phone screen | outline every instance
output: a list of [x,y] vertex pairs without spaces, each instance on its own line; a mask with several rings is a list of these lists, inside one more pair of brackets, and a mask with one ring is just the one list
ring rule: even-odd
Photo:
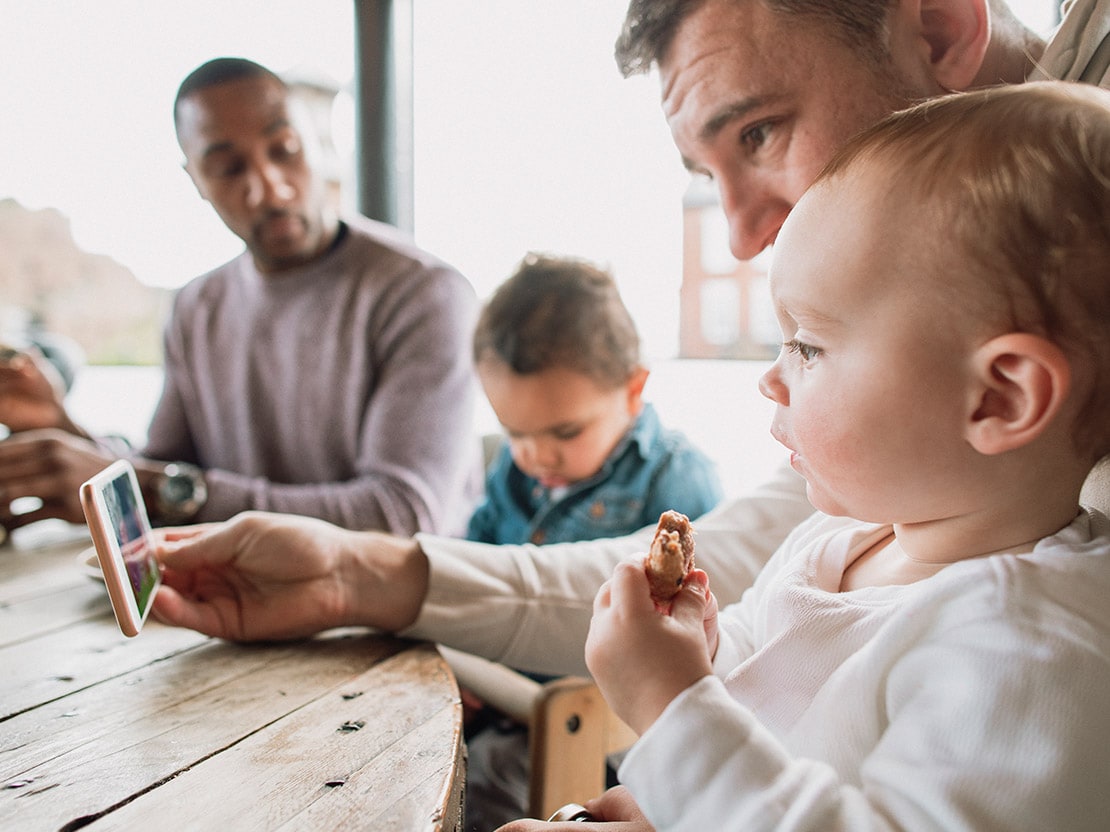
[[160,581],[160,571],[153,554],[153,541],[149,521],[133,468],[127,461],[117,461],[82,486],[82,501],[103,574],[121,630],[128,635],[135,635],[145,619]]

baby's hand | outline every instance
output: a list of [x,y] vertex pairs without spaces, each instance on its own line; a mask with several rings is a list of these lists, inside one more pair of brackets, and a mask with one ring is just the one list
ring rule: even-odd
[[652,599],[641,559],[637,558],[618,565],[612,578],[603,585],[595,598],[593,618],[586,645],[586,662],[601,691],[616,714],[638,733],[643,733],[678,694],[711,671],[710,657],[716,649],[717,633],[716,622],[717,602],[708,589],[708,577],[700,570],[694,570],[675,597],[669,614],[660,613]]

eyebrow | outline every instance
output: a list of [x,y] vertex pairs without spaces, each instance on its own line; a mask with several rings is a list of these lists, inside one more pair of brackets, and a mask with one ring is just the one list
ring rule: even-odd
[[553,425],[544,426],[537,430],[525,432],[513,430],[503,424],[502,427],[511,437],[533,436],[543,434],[549,434],[558,433],[580,428],[587,424],[588,420],[576,420],[563,422]]
[[[234,149],[233,143],[229,141],[217,142],[207,146],[201,155],[202,159],[207,158],[217,153],[230,151]],[[263,132],[264,135],[269,136],[291,125],[289,118],[283,114],[281,117],[277,118],[267,126]]]
[[749,98],[726,104],[712,115],[701,128],[698,133],[699,141],[706,142],[710,141],[716,137],[724,127],[733,121],[744,117],[753,110],[761,106],[766,102],[766,98]]
[[776,305],[780,308],[793,320],[797,323],[805,323],[809,325],[834,326],[841,323],[840,319],[828,313],[814,304],[796,299],[792,299],[789,303],[785,303],[781,300],[776,300]]
[[[699,143],[704,144],[712,142],[727,125],[737,120],[745,117],[751,112],[763,106],[770,100],[770,96],[756,96],[725,104],[712,114],[699,130],[697,136]],[[682,162],[685,168],[692,172],[696,170],[696,166],[687,156],[682,156]]]

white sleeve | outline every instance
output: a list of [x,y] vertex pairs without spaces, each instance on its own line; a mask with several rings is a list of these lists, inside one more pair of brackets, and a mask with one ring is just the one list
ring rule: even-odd
[[[1023,599],[1001,591],[1002,599],[980,615],[963,616],[961,594],[944,626],[913,609],[895,640],[918,639],[880,676],[876,686],[822,705],[827,716],[808,714],[809,726],[828,725],[828,760],[791,752],[791,745],[813,740],[803,736],[776,737],[750,710],[732,698],[721,679],[707,675],[674,699],[626,755],[618,775],[658,831],[676,832],[777,830],[783,832],[1016,829],[1101,830],[1110,814],[1106,774],[1110,761],[1110,664],[1104,611],[1097,624],[1068,613],[1043,621],[1044,606],[1009,617],[999,610],[1020,607]],[[841,752],[855,743],[854,727],[878,736],[857,762]]]
[[[632,554],[646,552],[655,527],[649,527],[626,537],[544,546],[491,545],[426,535],[416,536],[430,563],[430,588],[418,621],[402,635],[426,638],[524,670],[547,673],[587,675],[583,652],[595,594],[618,562]],[[805,481],[784,465],[770,481],[749,495],[729,500],[695,522],[696,563],[709,574],[711,585],[722,607],[738,599],[770,556],[797,524],[814,512],[805,495]]]

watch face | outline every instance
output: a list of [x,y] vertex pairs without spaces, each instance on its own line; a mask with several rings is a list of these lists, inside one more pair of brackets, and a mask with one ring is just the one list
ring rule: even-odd
[[195,490],[193,481],[188,477],[183,475],[173,475],[166,478],[162,486],[162,497],[169,504],[179,504],[185,502],[192,498]]
[[172,463],[167,466],[157,486],[155,504],[160,520],[175,523],[184,522],[194,517],[206,501],[207,491],[201,470],[194,466],[183,463]]

